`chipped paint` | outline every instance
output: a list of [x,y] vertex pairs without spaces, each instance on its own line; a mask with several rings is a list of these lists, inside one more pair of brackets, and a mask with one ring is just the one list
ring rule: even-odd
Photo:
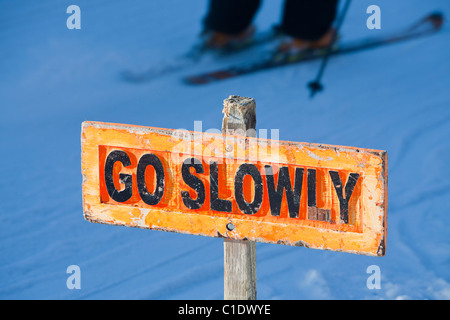
[[[83,208],[86,220],[93,222],[233,239],[240,239],[378,256],[385,254],[386,241],[387,157],[384,151],[358,148],[283,141],[277,141],[278,162],[274,162],[271,140],[254,138],[237,139],[233,136],[127,125],[92,122],[83,122],[82,129]],[[185,161],[196,158],[199,163]],[[191,141],[195,137],[200,137],[201,141]],[[231,142],[232,152],[226,151]],[[231,223],[235,228],[226,228]]]

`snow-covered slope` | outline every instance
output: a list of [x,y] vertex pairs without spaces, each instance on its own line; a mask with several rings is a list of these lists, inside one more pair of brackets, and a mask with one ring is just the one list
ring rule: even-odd
[[[389,161],[388,235],[386,257],[379,258],[270,244],[257,244],[258,299],[450,299],[450,29],[448,20],[439,34],[373,50],[331,58],[325,74],[325,91],[310,101],[305,83],[314,78],[319,62],[272,70],[207,86],[188,87],[179,80],[182,75],[249,58],[249,55],[204,63],[144,84],[131,84],[120,80],[118,73],[127,68],[144,69],[182,54],[195,41],[208,1],[93,1],[8,0],[0,2],[0,151],[1,182],[0,189],[0,299],[223,299],[223,240],[219,239],[88,223],[83,219],[81,203],[80,134],[82,121],[91,120],[193,130],[195,120],[203,120],[203,130],[220,127],[222,100],[233,94],[256,98],[258,128],[279,129],[282,140],[345,145],[387,150]],[[446,0],[425,1],[415,0],[353,1],[342,31],[343,40],[384,32],[403,26],[431,11],[438,10],[450,17],[450,3]],[[266,1],[256,19],[259,29],[267,28],[279,20],[282,1]],[[373,3],[379,5],[382,13],[382,30],[366,29],[366,8]],[[66,9],[71,3],[81,7],[82,30],[68,30]],[[68,265],[79,265],[81,270],[81,290],[69,290],[66,286]],[[368,290],[366,267],[376,264],[381,270],[381,290]]]

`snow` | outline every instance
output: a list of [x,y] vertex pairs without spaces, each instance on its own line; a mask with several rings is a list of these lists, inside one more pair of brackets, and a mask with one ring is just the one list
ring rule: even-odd
[[[218,61],[212,59],[148,83],[132,84],[120,80],[118,72],[128,69],[145,69],[181,55],[195,41],[208,1],[135,1],[131,4],[120,1],[49,1],[4,1],[0,2],[0,105],[1,193],[0,212],[0,299],[223,299],[223,239],[88,223],[82,215],[80,140],[81,123],[87,120],[193,130],[195,120],[203,120],[203,130],[221,127],[222,101],[231,94],[254,97],[257,105],[257,129],[279,129],[281,140],[343,145],[388,150],[389,165],[388,235],[386,256],[381,258],[270,244],[257,243],[258,299],[450,299],[450,90],[450,30],[447,19],[438,34],[372,50],[331,58],[324,79],[325,91],[309,100],[306,83],[314,78],[319,62],[276,69],[206,86],[186,86],[180,80],[181,76],[252,58],[252,52]],[[446,0],[425,1],[413,0],[353,1],[342,30],[343,40],[389,32],[437,9],[450,17],[450,3]],[[265,1],[255,21],[259,29],[267,28],[279,20],[282,1]],[[380,5],[382,15],[382,30],[368,30],[366,8],[372,4]],[[81,7],[82,30],[68,30],[66,9],[71,3]],[[381,271],[381,290],[369,290],[366,285],[369,265],[378,265]],[[81,268],[81,290],[69,290],[66,284],[70,264]]]

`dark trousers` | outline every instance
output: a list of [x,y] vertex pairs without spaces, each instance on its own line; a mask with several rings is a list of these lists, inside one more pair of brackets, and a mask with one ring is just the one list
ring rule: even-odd
[[[331,26],[336,16],[338,0],[285,0],[282,17],[281,28],[285,34],[298,38],[306,40],[317,40],[327,32]],[[207,14],[204,21],[205,26],[208,30],[212,30],[228,34],[238,34],[246,29],[251,23],[261,3],[261,0],[210,0]]]

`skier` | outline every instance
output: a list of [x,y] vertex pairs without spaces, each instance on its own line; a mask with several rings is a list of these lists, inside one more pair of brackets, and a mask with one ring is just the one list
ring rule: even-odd
[[[328,46],[332,41],[335,32],[331,26],[336,16],[338,0],[285,0],[283,9],[282,22],[280,26],[282,33],[286,36],[278,48],[281,51],[300,51],[309,48],[320,48]],[[235,46],[250,41],[255,31],[255,26],[251,23],[261,3],[261,0],[210,0],[207,14],[204,20],[205,32],[205,45],[214,49],[223,49],[231,45]]]

